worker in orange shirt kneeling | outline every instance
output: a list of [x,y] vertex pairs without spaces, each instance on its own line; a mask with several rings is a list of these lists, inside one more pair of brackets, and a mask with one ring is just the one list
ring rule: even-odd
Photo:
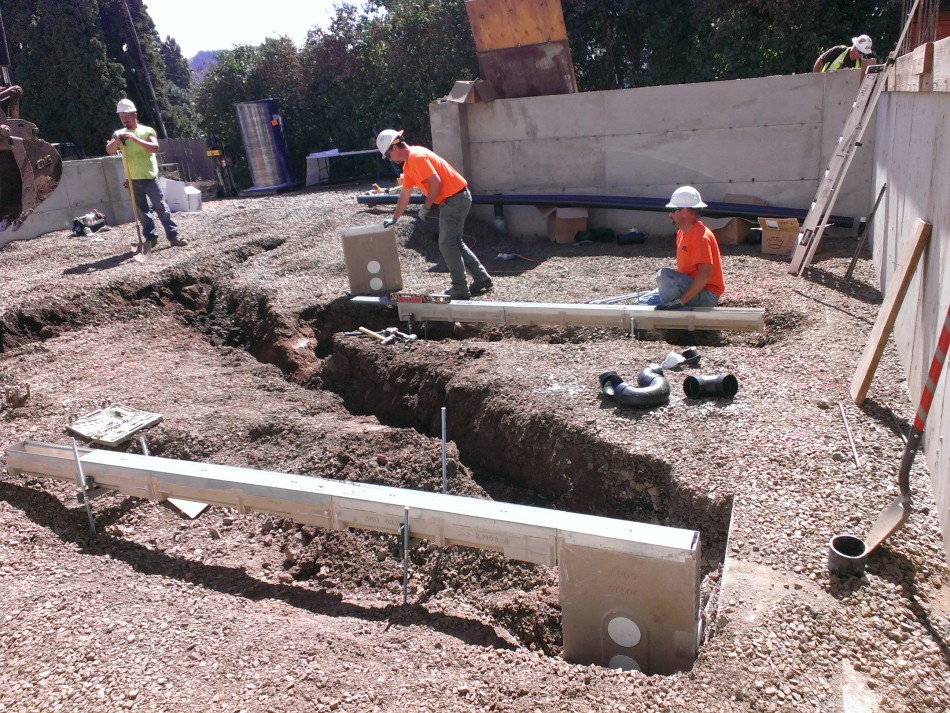
[[656,275],[657,288],[640,299],[641,304],[653,304],[658,310],[679,309],[685,307],[715,307],[725,289],[719,248],[714,233],[700,221],[702,207],[706,207],[698,191],[693,186],[682,186],[675,191],[666,207],[670,210],[671,219],[676,228],[676,269],[661,268]]

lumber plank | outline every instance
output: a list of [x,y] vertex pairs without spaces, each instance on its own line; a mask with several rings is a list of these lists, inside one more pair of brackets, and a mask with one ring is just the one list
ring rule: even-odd
[[911,238],[905,246],[893,278],[895,283],[886,295],[851,383],[850,392],[855,405],[863,404],[886,343],[893,327],[919,260],[930,238],[932,225],[918,218],[915,222]]
[[478,53],[515,47],[568,40],[560,3],[550,0],[466,0],[465,4]]

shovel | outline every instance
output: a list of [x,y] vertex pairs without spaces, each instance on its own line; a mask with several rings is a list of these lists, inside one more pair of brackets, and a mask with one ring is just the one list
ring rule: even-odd
[[911,513],[911,494],[909,484],[910,470],[923,433],[925,423],[931,404],[934,392],[941,374],[950,342],[950,307],[942,328],[911,431],[907,440],[898,475],[899,496],[881,512],[865,539],[867,555],[874,550],[878,545],[904,525]]
[[133,214],[137,235],[137,243],[135,251],[132,256],[133,260],[140,263],[144,263],[150,254],[151,244],[149,240],[144,240],[141,232],[131,176],[126,156],[122,152],[122,160],[125,172],[127,185],[129,191]]

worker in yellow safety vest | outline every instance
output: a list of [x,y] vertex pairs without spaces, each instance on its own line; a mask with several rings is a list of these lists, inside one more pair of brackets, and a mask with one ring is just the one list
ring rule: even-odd
[[872,48],[872,40],[868,35],[863,34],[853,38],[851,46],[839,45],[831,48],[822,53],[814,63],[813,72],[825,72],[838,70],[844,68],[860,68],[862,59],[873,57]]

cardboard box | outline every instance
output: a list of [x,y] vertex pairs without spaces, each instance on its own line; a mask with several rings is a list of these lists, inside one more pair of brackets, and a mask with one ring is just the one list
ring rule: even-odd
[[777,219],[759,217],[758,221],[762,231],[761,253],[766,254],[791,255],[797,242],[800,231],[800,225],[798,219],[788,218]]
[[548,239],[556,243],[574,243],[576,233],[588,230],[588,212],[586,208],[572,207],[549,209],[547,216]]
[[497,93],[494,88],[489,82],[484,80],[466,81],[456,81],[451,91],[445,98],[445,100],[459,103],[466,103],[489,102],[498,98]]
[[706,226],[712,230],[715,235],[719,245],[736,245],[744,242],[753,225],[748,221],[739,217],[725,218],[707,218],[703,217],[702,221]]

